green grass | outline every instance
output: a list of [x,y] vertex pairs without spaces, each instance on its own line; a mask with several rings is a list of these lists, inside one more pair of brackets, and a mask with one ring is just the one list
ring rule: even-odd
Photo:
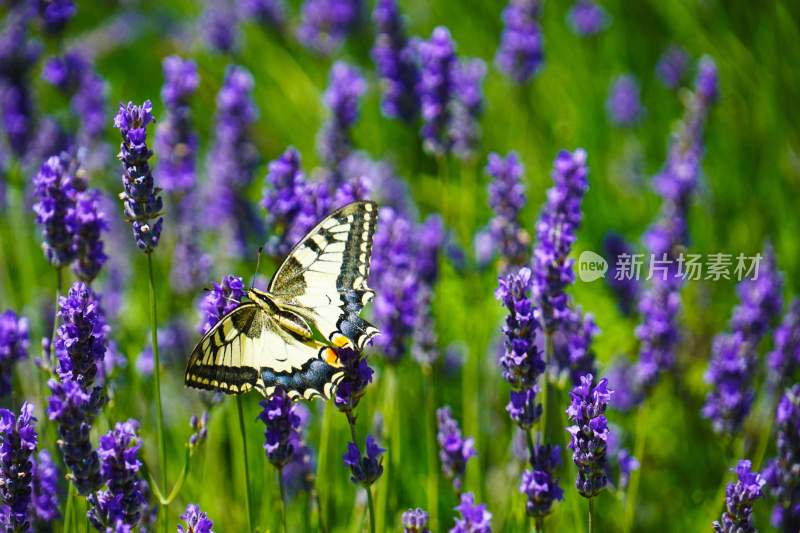
[[[648,183],[664,162],[669,134],[682,112],[682,92],[670,92],[657,81],[653,67],[668,44],[684,45],[694,59],[709,53],[719,66],[721,98],[710,114],[701,184],[691,212],[691,250],[754,254],[768,240],[774,244],[785,281],[787,298],[796,292],[800,265],[800,218],[796,217],[800,180],[800,107],[794,104],[800,87],[800,14],[795,2],[689,2],[602,2],[613,18],[609,29],[595,38],[579,39],[565,26],[569,2],[549,0],[543,10],[546,63],[540,75],[527,88],[514,87],[491,66],[484,85],[486,101],[480,152],[474,163],[450,163],[446,182],[434,160],[422,155],[414,129],[381,116],[375,75],[369,59],[370,31],[355,34],[340,56],[361,66],[371,81],[354,134],[357,147],[392,163],[410,187],[422,214],[440,211],[465,247],[489,218],[484,167],[489,151],[517,151],[526,167],[527,204],[522,218],[531,230],[550,181],[551,162],[560,148],[584,147],[589,154],[590,184],[576,250],[601,250],[603,237],[612,229],[637,242],[657,213],[659,202]],[[693,282],[685,288],[680,374],[663,379],[647,402],[643,415],[610,412],[611,421],[624,431],[626,448],[640,450],[641,472],[635,502],[634,531],[707,531],[721,509],[720,486],[732,477],[727,471],[741,455],[743,442],[763,433],[772,416],[762,395],[742,433],[731,447],[714,434],[698,413],[708,388],[703,380],[713,335],[725,327],[736,299],[732,282]],[[232,57],[206,52],[189,24],[200,8],[188,1],[141,2],[142,23],[132,39],[98,54],[98,70],[109,83],[109,102],[154,100],[156,117],[160,115],[161,58],[176,51],[196,59],[202,83],[192,104],[204,158],[213,136],[214,101],[227,62],[246,66],[256,78],[255,101],[261,113],[253,135],[264,162],[251,189],[253,201],[259,200],[267,163],[291,144],[299,149],[308,173],[318,165],[314,142],[325,113],[321,100],[332,60],[310,55],[295,42],[246,25],[241,47]],[[470,464],[464,487],[489,505],[495,531],[523,531],[523,498],[517,491],[521,466],[511,451],[512,428],[504,409],[507,391],[494,360],[502,310],[494,300],[495,274],[491,270],[467,277],[445,264],[433,305],[440,345],[461,342],[468,353],[461,372],[449,374],[437,366],[432,376],[436,406],[451,404],[467,435],[474,437],[479,454]],[[403,510],[428,504],[425,387],[422,371],[408,356],[394,368],[375,357],[376,377],[358,411],[359,436],[379,428],[380,441],[388,446],[385,476],[373,487],[381,530],[398,530]],[[24,195],[31,176],[15,165],[9,174],[9,202],[0,215],[0,308],[10,307],[31,318],[33,355],[46,331],[42,313],[51,307],[57,279],[39,251],[39,235]],[[99,434],[115,421],[133,417],[142,420],[143,457],[157,479],[157,449],[151,380],[136,373],[135,360],[150,339],[146,256],[115,242],[112,248],[129,253],[130,271],[123,308],[111,319],[112,335],[130,363],[116,376],[111,402],[95,427]],[[212,411],[208,444],[195,458],[182,491],[170,508],[170,525],[189,502],[199,503],[223,532],[246,530],[243,460],[235,401],[229,397]],[[346,419],[331,406],[315,401],[307,438],[319,455],[317,486],[329,531],[358,531],[367,526],[363,490],[354,486],[340,460],[350,435]],[[427,37],[435,25],[448,25],[462,55],[482,57],[490,66],[501,30],[500,1],[460,2],[416,0],[401,2],[411,33]],[[185,357],[164,356],[162,383],[169,480],[174,483],[182,464],[190,414],[203,410],[199,394],[182,386]],[[602,332],[594,342],[602,372],[616,355],[636,356],[635,322],[620,315],[604,285],[577,283],[571,292],[577,302],[595,316]],[[255,523],[260,531],[279,531],[279,496],[275,473],[263,454],[263,424],[256,420],[259,397],[252,393],[244,398]],[[167,211],[163,241],[154,255],[160,323],[180,317],[195,325],[197,295],[174,295],[168,281],[176,230]],[[628,71],[638,76],[647,113],[640,125],[629,131],[612,127],[605,116],[605,102],[612,77]],[[569,461],[560,474],[566,497],[547,521],[548,532],[586,529],[587,504],[574,490],[575,469]],[[95,0],[80,3],[78,16],[69,27],[67,42],[78,40],[123,8]],[[620,531],[628,496],[605,492],[595,502],[598,531]],[[203,242],[218,257],[214,277],[231,272],[249,279],[256,257],[223,258],[218,236],[210,233]],[[37,109],[55,114],[67,127],[75,124],[65,101],[36,77]],[[289,530],[316,529],[318,516],[311,501],[304,494],[289,502]],[[440,531],[452,526],[456,498],[449,483],[438,479]],[[17,371],[18,398],[31,398],[42,413],[35,372],[25,363]],[[119,166],[109,160],[108,171],[92,176],[93,183],[115,195],[119,189]],[[771,503],[762,500],[757,507],[758,527],[767,530]],[[42,415],[42,446],[53,449],[53,430]],[[108,141],[117,143],[109,111]],[[560,411],[566,408],[567,390],[559,391]]]

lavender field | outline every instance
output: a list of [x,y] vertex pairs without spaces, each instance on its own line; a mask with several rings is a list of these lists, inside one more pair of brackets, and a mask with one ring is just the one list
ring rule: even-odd
[[0,526],[8,532],[453,532],[800,532],[800,218],[796,214],[800,183],[800,7],[794,2],[563,0],[118,0],[5,0],[0,7]]

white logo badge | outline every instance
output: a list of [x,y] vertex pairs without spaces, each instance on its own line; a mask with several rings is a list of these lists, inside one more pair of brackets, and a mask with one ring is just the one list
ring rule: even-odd
[[603,257],[596,253],[588,250],[582,252],[579,257],[578,264],[578,275],[580,280],[584,282],[592,282],[604,277],[608,269],[608,263]]

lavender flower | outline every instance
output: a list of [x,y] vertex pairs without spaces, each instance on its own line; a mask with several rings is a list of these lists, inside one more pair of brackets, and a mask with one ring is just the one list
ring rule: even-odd
[[373,308],[375,325],[382,333],[374,340],[374,345],[391,362],[397,362],[405,354],[408,341],[413,332],[417,314],[419,284],[414,269],[414,254],[412,241],[413,225],[407,217],[389,207],[382,207],[379,214],[380,222],[374,238],[370,277],[370,284],[377,290]]
[[88,286],[81,282],[76,282],[70,289],[67,296],[59,298],[59,315],[61,322],[56,334],[55,345],[58,361],[57,374],[61,380],[73,380],[81,385],[84,390],[89,391],[94,383],[97,372],[98,362],[103,360],[106,350],[105,323],[97,296]]
[[6,531],[28,531],[30,527],[29,508],[31,502],[32,486],[31,482],[34,464],[32,457],[37,445],[38,437],[35,428],[36,419],[33,415],[34,406],[26,401],[21,407],[18,416],[7,409],[0,409],[0,494],[3,503],[0,512],[1,524]]
[[60,477],[57,467],[48,450],[41,450],[36,458],[32,482],[32,507],[35,520],[45,524],[53,522],[60,517],[59,504],[59,489],[58,484]]
[[18,157],[24,155],[34,132],[33,123],[33,104],[30,91],[29,73],[36,63],[41,53],[41,46],[28,38],[28,25],[27,4],[7,10],[3,26],[0,30],[0,88],[0,111],[9,146]]
[[193,292],[203,284],[209,277],[212,267],[212,258],[203,248],[200,241],[200,215],[202,210],[197,193],[193,192],[182,198],[178,207],[178,219],[180,223],[177,231],[178,235],[173,257],[171,280],[176,291],[183,293]]
[[302,7],[300,25],[297,31],[297,37],[304,46],[318,53],[328,55],[339,49],[347,37],[360,23],[363,6],[361,0],[305,0]]
[[120,105],[119,111],[114,119],[114,126],[119,129],[123,139],[118,159],[122,162],[124,170],[122,177],[124,191],[120,196],[123,202],[126,217],[131,221],[134,238],[138,247],[146,253],[151,253],[158,243],[164,219],[160,216],[163,205],[159,190],[156,186],[147,160],[153,155],[146,143],[146,127],[153,119],[151,102],[147,99],[140,107],[129,101],[127,106]]
[[795,298],[791,303],[781,325],[774,332],[774,348],[767,356],[769,381],[773,387],[777,387],[786,382],[790,383],[800,367],[800,299]]
[[430,533],[428,526],[429,517],[427,512],[420,508],[409,509],[402,514],[402,519],[403,533]]
[[419,72],[416,62],[416,54],[406,35],[404,24],[395,0],[378,0],[373,13],[373,18],[377,31],[374,45],[372,49],[372,57],[381,80],[382,90],[381,108],[385,115],[392,118],[400,118],[408,122],[413,121],[419,113],[420,103],[415,90],[419,79]]
[[516,83],[521,84],[528,82],[541,69],[544,57],[543,52],[543,35],[537,20],[540,14],[541,6],[539,0],[511,0],[502,13],[504,25],[500,46],[495,57],[495,63],[498,69]]
[[246,294],[242,278],[235,276],[229,275],[223,277],[219,283],[214,283],[212,290],[205,295],[200,305],[201,311],[204,315],[204,319],[199,328],[201,333],[204,334],[210,330],[223,316],[237,307]]
[[281,470],[282,482],[289,498],[302,492],[310,493],[314,490],[315,476],[315,467],[312,456],[312,451],[304,441],[304,430],[308,427],[310,412],[304,403],[297,403],[293,405],[293,413],[299,420],[298,437],[293,444],[292,454],[288,461]]
[[491,513],[488,512],[485,504],[476,504],[473,493],[468,492],[461,495],[460,503],[455,509],[460,513],[461,518],[456,520],[454,527],[450,529],[450,533],[491,533]]
[[28,320],[24,317],[19,317],[13,310],[6,310],[0,316],[0,397],[7,397],[12,391],[11,378],[13,374],[13,367],[16,362],[27,358],[30,344],[28,329]]
[[580,225],[581,219],[581,204],[583,196],[588,188],[586,158],[586,152],[580,148],[571,153],[565,150],[561,151],[556,158],[552,175],[555,185],[547,191],[547,201],[536,225],[537,243],[535,247],[533,263],[534,293],[541,308],[542,323],[547,333],[552,334],[563,319],[567,312],[567,297],[564,291],[574,281],[573,262],[568,257],[576,237],[575,233]]
[[689,61],[689,57],[687,53],[683,48],[672,45],[665,50],[656,66],[656,73],[661,82],[669,89],[677,89],[685,76]]
[[532,469],[524,471],[519,489],[527,498],[526,511],[529,516],[540,520],[551,512],[554,501],[559,501],[563,499],[563,491],[560,487],[556,475],[556,471],[561,465],[561,450],[560,446],[542,445],[534,445],[530,462]]
[[614,124],[618,126],[632,126],[640,120],[644,112],[640,99],[640,92],[638,84],[635,78],[631,75],[626,74],[619,76],[613,81],[608,99],[606,104],[609,117]]
[[718,99],[719,93],[717,68],[712,58],[708,56],[702,56],[699,62],[697,74],[695,82],[695,91],[700,101],[701,106],[706,108]]
[[460,60],[454,65],[451,73],[452,93],[452,99],[450,103],[450,121],[448,125],[448,135],[450,139],[451,148],[456,157],[462,160],[470,159],[473,155],[479,141],[479,127],[478,122],[483,110],[483,97],[481,88],[486,72],[486,64],[480,59]]
[[97,452],[101,460],[101,473],[103,481],[107,484],[107,489],[88,496],[89,508],[87,515],[89,520],[100,532],[112,527],[116,532],[123,528],[133,528],[138,525],[147,506],[146,494],[150,491],[139,472],[142,465],[138,455],[141,444],[138,437],[139,423],[131,418],[128,422],[117,423],[113,430],[100,437],[100,444]]
[[42,78],[60,91],[65,94],[73,94],[78,88],[85,72],[89,67],[89,63],[82,53],[75,50],[71,50],[64,53],[62,57],[55,56],[48,59],[45,64],[42,71]]
[[207,44],[212,50],[223,53],[231,52],[236,48],[239,37],[238,17],[235,8],[233,4],[225,1],[210,0],[207,4],[203,14],[201,23],[204,36]]
[[191,450],[193,449],[202,443],[206,441],[208,435],[209,411],[204,411],[200,418],[193,414],[190,418],[190,427],[192,428],[193,432],[190,436],[188,443]]
[[612,407],[616,410],[624,412],[628,412],[640,403],[642,399],[639,383],[636,378],[637,365],[629,361],[623,357],[619,357],[613,361],[607,374],[609,382],[609,386],[613,388],[614,392],[611,403]]
[[520,212],[526,201],[525,190],[521,179],[524,172],[524,168],[515,152],[511,152],[505,158],[495,153],[490,153],[485,171],[492,179],[489,188],[489,204],[495,214],[489,224],[489,230],[493,243],[498,249],[504,263],[508,265],[519,266],[527,262],[529,255],[530,237],[520,222]]
[[762,491],[765,481],[759,473],[751,471],[751,462],[747,460],[741,460],[736,467],[736,471],[738,478],[738,482],[729,484],[726,489],[726,509],[723,513],[720,521],[714,521],[713,526],[716,533],[755,533],[756,530],[753,523],[752,510],[753,503],[763,495]]
[[33,181],[36,202],[33,207],[37,222],[42,226],[42,247],[49,262],[57,269],[72,263],[76,256],[75,235],[78,229],[75,199],[76,193],[72,176],[69,172],[69,155],[50,156],[43,164]]
[[68,22],[74,15],[77,9],[74,0],[37,0],[36,4],[39,15],[47,32],[53,34],[61,33]]
[[166,107],[166,119],[159,123],[156,130],[155,147],[159,155],[159,176],[165,190],[181,194],[185,194],[193,188],[196,182],[196,171],[195,164],[198,141],[192,125],[189,100],[198,87],[199,79],[195,63],[190,60],[184,60],[178,56],[169,56],[162,62],[165,81],[160,93]]
[[598,494],[607,485],[606,462],[607,441],[609,432],[605,411],[613,392],[607,388],[608,379],[602,378],[596,386],[592,385],[593,377],[590,373],[581,378],[581,383],[573,388],[570,394],[571,404],[566,412],[573,424],[566,429],[572,437],[568,448],[573,449],[573,461],[578,468],[578,476],[576,484],[579,493],[588,499]]
[[178,533],[213,533],[213,521],[211,521],[206,513],[201,511],[199,506],[195,504],[188,504],[184,514],[182,514],[180,518],[185,522],[186,528],[179,524],[177,528]]
[[418,239],[415,256],[415,262],[417,273],[420,283],[417,306],[418,311],[414,328],[411,352],[415,360],[424,365],[432,365],[438,356],[437,340],[432,311],[432,305],[434,286],[439,276],[439,259],[446,237],[442,219],[437,215],[430,215],[418,228]]
[[771,461],[765,469],[763,475],[770,492],[776,502],[772,515],[772,522],[774,526],[785,532],[797,531],[800,526],[800,486],[797,482],[797,476],[800,471],[800,384],[796,384],[787,390],[778,403],[775,421],[777,429],[776,443],[777,457]]
[[90,393],[83,390],[78,382],[68,378],[61,382],[51,379],[48,383],[51,393],[47,410],[48,418],[57,423],[58,437],[57,444],[63,460],[70,472],[67,477],[73,481],[80,495],[89,495],[101,486],[99,459],[90,439],[91,425],[104,401],[101,388],[95,387]]
[[436,410],[438,427],[437,440],[440,446],[440,451],[439,455],[445,477],[452,481],[454,488],[457,492],[461,492],[462,482],[469,459],[477,455],[473,438],[463,438],[457,422],[452,416],[450,408],[446,406]]
[[426,152],[438,155],[446,154],[450,149],[450,142],[447,136],[450,117],[448,108],[452,95],[452,70],[456,60],[455,45],[452,40],[448,29],[440,26],[434,29],[430,40],[419,42],[417,48],[420,64],[420,75],[417,91],[420,99],[423,124],[421,132],[423,139],[423,146]]
[[369,365],[366,358],[363,354],[348,347],[336,350],[343,375],[336,388],[334,395],[334,403],[340,411],[351,414],[363,396],[367,386],[372,380],[374,371]]
[[754,375],[758,359],[757,349],[760,341],[769,326],[779,314],[782,306],[781,291],[783,278],[778,271],[771,247],[765,249],[765,264],[761,268],[757,279],[746,279],[737,286],[740,302],[734,311],[731,323],[731,333],[717,336],[714,342],[712,359],[705,378],[713,387],[702,410],[703,416],[711,420],[715,431],[730,434],[736,433],[750,411],[755,395],[753,388]]
[[731,323],[731,330],[740,331],[753,345],[757,344],[780,313],[782,308],[782,297],[783,277],[777,267],[776,260],[772,247],[768,244],[765,248],[756,278],[743,280],[736,288],[740,303],[734,311]]
[[[640,465],[638,460],[626,449],[621,446],[620,431],[618,427],[610,427],[608,434],[607,447],[608,467],[607,471],[609,479],[614,480],[612,483],[619,490],[626,490],[632,472],[639,469]],[[618,391],[614,389],[614,396],[617,397]],[[615,403],[615,399],[611,401],[612,405]]]
[[324,126],[318,139],[318,149],[322,159],[328,167],[336,173],[340,164],[352,149],[351,129],[358,117],[360,99],[366,91],[366,82],[359,70],[342,61],[337,61],[331,68],[329,85],[324,95],[324,102],[330,113],[328,120]]
[[276,387],[274,392],[265,400],[260,403],[263,409],[258,418],[266,424],[264,448],[268,459],[272,465],[279,469],[286,465],[294,454],[294,447],[298,444],[300,437],[299,431],[300,419],[295,413],[294,405],[285,390],[280,387]]
[[605,279],[616,299],[617,304],[624,315],[629,316],[635,312],[641,288],[638,280],[633,276],[629,276],[625,269],[625,262],[631,264],[634,251],[629,243],[621,236],[615,233],[609,233],[604,240],[605,255],[610,267]]
[[264,27],[276,30],[281,30],[285,26],[287,17],[286,13],[287,9],[284,0],[240,0],[239,5],[243,12],[245,18],[249,18],[256,21]]
[[372,435],[367,435],[365,447],[366,453],[362,456],[358,446],[355,442],[349,442],[347,451],[342,458],[345,465],[350,467],[351,473],[351,482],[368,487],[377,481],[383,473],[382,456],[386,450],[379,446]]
[[569,308],[561,326],[553,335],[553,359],[557,366],[559,372],[569,375],[573,385],[578,385],[582,376],[596,373],[595,364],[595,357],[592,347],[592,341],[599,331],[591,314],[585,314],[579,309]]
[[568,18],[569,25],[576,34],[582,37],[592,36],[598,34],[606,28],[608,24],[608,16],[606,12],[602,7],[590,0],[578,0],[569,11]]
[[77,277],[87,283],[92,283],[109,257],[105,254],[101,233],[109,229],[105,216],[100,207],[100,193],[96,190],[89,189],[77,193],[75,199],[75,248],[77,257],[73,265],[73,270]]
[[250,205],[244,197],[244,191],[251,182],[260,160],[258,152],[252,142],[250,130],[256,119],[257,111],[252,98],[254,83],[252,75],[242,67],[228,66],[223,84],[216,98],[217,105],[214,146],[209,156],[210,190],[207,200],[210,213],[208,220],[209,225],[217,226],[221,223],[233,223],[235,231],[234,241],[241,249],[248,233],[258,231],[258,223]]

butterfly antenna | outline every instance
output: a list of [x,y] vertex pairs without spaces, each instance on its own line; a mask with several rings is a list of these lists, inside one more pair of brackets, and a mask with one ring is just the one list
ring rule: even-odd
[[251,281],[250,289],[252,290],[254,287],[256,279],[257,276],[260,268],[260,263],[263,250],[263,246],[258,248],[257,257],[256,268]]

